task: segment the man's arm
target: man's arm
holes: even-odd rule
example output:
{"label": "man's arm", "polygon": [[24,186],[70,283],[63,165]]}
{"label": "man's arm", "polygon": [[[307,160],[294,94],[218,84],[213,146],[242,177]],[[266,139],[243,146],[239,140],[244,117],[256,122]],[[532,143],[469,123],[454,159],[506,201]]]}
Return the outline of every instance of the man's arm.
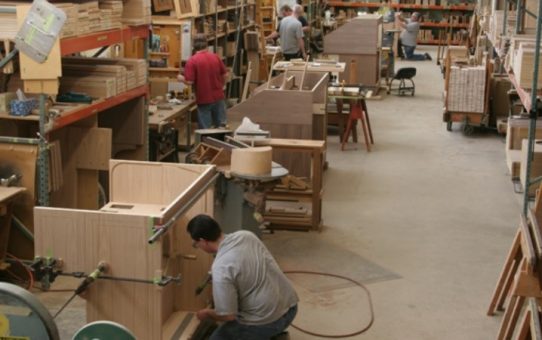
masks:
{"label": "man's arm", "polygon": [[306,54],[304,41],[302,37],[300,38],[298,38],[298,44],[301,52],[303,56],[303,59],[306,59],[307,55]]}
{"label": "man's arm", "polygon": [[395,15],[396,23],[401,29],[405,29],[406,27],[406,20],[403,18],[402,17],[400,12],[397,12]]}
{"label": "man's arm", "polygon": [[273,31],[273,32],[269,34],[269,35],[264,38],[267,40],[271,40],[276,38],[279,37],[279,33],[277,31]]}
{"label": "man's arm", "polygon": [[182,74],[178,74],[177,79],[178,81],[188,85],[192,85],[194,83],[191,81],[186,80],[186,79]]}
{"label": "man's arm", "polygon": [[211,309],[203,309],[199,311],[198,311],[196,315],[198,319],[202,321],[208,319],[213,319],[211,320],[222,322],[235,320],[235,315],[220,315],[216,314],[215,310]]}

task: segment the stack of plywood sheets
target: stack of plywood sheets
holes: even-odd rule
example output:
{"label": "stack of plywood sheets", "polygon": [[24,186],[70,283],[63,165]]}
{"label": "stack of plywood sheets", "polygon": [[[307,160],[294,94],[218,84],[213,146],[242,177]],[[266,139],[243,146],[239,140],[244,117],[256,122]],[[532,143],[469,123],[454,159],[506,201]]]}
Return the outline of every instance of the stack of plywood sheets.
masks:
{"label": "stack of plywood sheets", "polygon": [[451,67],[448,91],[447,106],[448,111],[457,112],[465,112],[484,113],[486,78],[486,70],[485,66],[466,67],[452,66]]}
{"label": "stack of plywood sheets", "polygon": [[[522,88],[532,88],[532,85],[534,73],[535,50],[535,46],[536,45],[524,42],[520,42],[519,47],[514,58],[513,63],[513,70],[517,81]],[[542,68],[538,68],[538,81],[535,87],[540,88],[542,85]]]}
{"label": "stack of plywood sheets", "polygon": [[62,76],[60,83],[60,93],[74,92],[86,94],[93,98],[108,98],[117,94],[116,86],[117,86],[116,80],[114,77],[94,76]]}
{"label": "stack of plywood sheets", "polygon": [[128,0],[124,2],[123,9],[122,22],[129,25],[136,25],[151,24],[151,4],[150,0]]}
{"label": "stack of plywood sheets", "polygon": [[62,29],[60,37],[62,38],[76,36],[78,32],[78,13],[79,9],[77,4],[71,3],[59,3],[54,5],[59,8],[65,12],[66,16],[66,20],[64,25]]}
{"label": "stack of plywood sheets", "polygon": [[65,63],[81,65],[105,65],[124,66],[126,69],[126,81],[128,90],[136,87],[145,85],[147,82],[147,64],[144,59],[124,58],[120,58],[116,59],[112,58],[95,58],[73,57],[65,57],[64,60]]}
{"label": "stack of plywood sheets", "polygon": [[105,30],[119,28],[121,27],[121,22],[123,10],[123,5],[122,1],[116,0],[99,0],[99,6],[101,13],[101,19],[102,29]]}
{"label": "stack of plywood sheets", "polygon": [[87,65],[75,63],[68,63],[64,62],[62,66],[63,75],[74,77],[81,76],[106,77],[111,77],[115,79],[116,85],[116,93],[118,94],[127,91],[127,72],[125,67],[120,65]]}

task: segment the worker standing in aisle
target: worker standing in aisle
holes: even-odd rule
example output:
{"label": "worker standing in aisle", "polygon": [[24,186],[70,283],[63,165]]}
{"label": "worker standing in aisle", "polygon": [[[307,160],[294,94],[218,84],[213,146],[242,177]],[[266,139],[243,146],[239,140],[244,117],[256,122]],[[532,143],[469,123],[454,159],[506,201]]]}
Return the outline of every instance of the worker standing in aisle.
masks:
{"label": "worker standing in aisle", "polygon": [[224,90],[225,81],[227,70],[219,56],[208,51],[208,46],[206,34],[197,34],[194,38],[193,42],[195,53],[187,62],[184,69],[184,75],[178,74],[178,80],[188,85],[195,84],[195,91],[198,115],[198,127],[201,129],[206,129],[214,127],[225,127],[227,122],[226,117],[226,110]]}
{"label": "worker standing in aisle", "polygon": [[403,48],[404,54],[407,60],[432,60],[431,56],[427,53],[423,54],[414,54],[417,44],[417,39],[420,28],[420,22],[421,14],[418,12],[413,12],[409,20],[402,18],[400,11],[394,15],[396,19],[396,24],[403,30],[400,35],[400,41]]}
{"label": "worker standing in aisle", "polygon": [[211,254],[216,254],[212,267],[212,282],[214,309],[204,309],[197,312],[198,319],[202,320],[211,319],[218,322],[224,322],[212,333],[211,340],[228,339],[256,339],[261,340],[268,339],[281,333],[290,325],[297,313],[298,297],[293,287],[272,256],[265,246],[252,232],[243,230],[228,234],[223,234],[217,222],[212,218],[206,215],[199,215],[188,221],[187,230],[193,240],[193,246]]}
{"label": "worker standing in aisle", "polygon": [[280,35],[280,44],[283,56],[285,60],[289,60],[297,58],[301,58],[306,59],[303,28],[299,18],[303,13],[303,8],[299,5],[294,5],[293,11],[290,12],[291,8],[287,5],[281,6],[281,13],[284,14],[291,13],[291,15],[285,16],[280,22],[277,31],[271,33],[266,39],[273,39]]}

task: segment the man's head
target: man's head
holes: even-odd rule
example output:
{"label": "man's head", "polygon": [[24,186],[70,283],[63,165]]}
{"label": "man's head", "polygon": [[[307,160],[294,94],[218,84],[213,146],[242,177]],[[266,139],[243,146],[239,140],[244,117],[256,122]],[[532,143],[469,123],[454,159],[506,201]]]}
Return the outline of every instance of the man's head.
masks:
{"label": "man's head", "polygon": [[282,17],[286,17],[291,15],[292,13],[292,9],[289,5],[285,4],[280,8],[280,12],[282,16]]}
{"label": "man's head", "polygon": [[419,21],[419,20],[421,16],[422,15],[418,12],[413,12],[411,16],[411,21]]}
{"label": "man's head", "polygon": [[208,48],[207,38],[205,34],[201,33],[199,33],[194,36],[193,47],[195,51],[198,51],[203,50]]}
{"label": "man's head", "polygon": [[294,4],[293,10],[293,14],[297,17],[299,17],[303,15],[303,7],[300,5],[296,4],[295,6]]}
{"label": "man's head", "polygon": [[187,226],[187,231],[190,235],[193,241],[193,246],[201,249],[209,253],[215,253],[218,249],[219,241],[222,236],[222,231],[218,223],[211,217],[207,215],[200,214],[190,220]]}

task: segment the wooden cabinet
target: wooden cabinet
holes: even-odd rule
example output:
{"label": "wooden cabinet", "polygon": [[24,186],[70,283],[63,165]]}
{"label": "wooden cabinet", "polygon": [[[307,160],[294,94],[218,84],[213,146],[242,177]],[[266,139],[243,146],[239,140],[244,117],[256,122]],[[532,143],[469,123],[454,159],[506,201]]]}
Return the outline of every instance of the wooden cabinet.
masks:
{"label": "wooden cabinet", "polygon": [[[379,15],[365,15],[353,18],[343,25],[328,34],[324,38],[324,53],[328,55],[338,55],[339,61],[346,63],[346,71],[339,75],[339,81],[345,80],[346,83],[352,83],[363,84],[369,86],[379,86],[380,80],[381,51],[382,31],[382,17]],[[356,62],[355,63],[356,70],[353,74],[351,70],[352,61]]]}
{"label": "wooden cabinet", "polygon": [[[215,166],[123,161],[110,161],[110,192],[111,202],[98,211],[51,208],[35,208],[35,252],[37,256],[62,258],[64,273],[81,272],[89,274],[103,261],[108,265],[105,274],[112,280],[98,280],[88,288],[86,309],[87,321],[108,320],[120,323],[132,331],[137,339],[189,339],[198,321],[193,312],[206,307],[212,291],[206,288],[198,297],[193,293],[207,275],[212,262],[212,256],[191,246],[192,241],[186,230],[187,222],[198,213],[213,215],[213,187]],[[148,238],[159,229],[167,226],[167,231],[151,245]],[[156,283],[168,277],[179,277],[180,281],[161,286]]]}

